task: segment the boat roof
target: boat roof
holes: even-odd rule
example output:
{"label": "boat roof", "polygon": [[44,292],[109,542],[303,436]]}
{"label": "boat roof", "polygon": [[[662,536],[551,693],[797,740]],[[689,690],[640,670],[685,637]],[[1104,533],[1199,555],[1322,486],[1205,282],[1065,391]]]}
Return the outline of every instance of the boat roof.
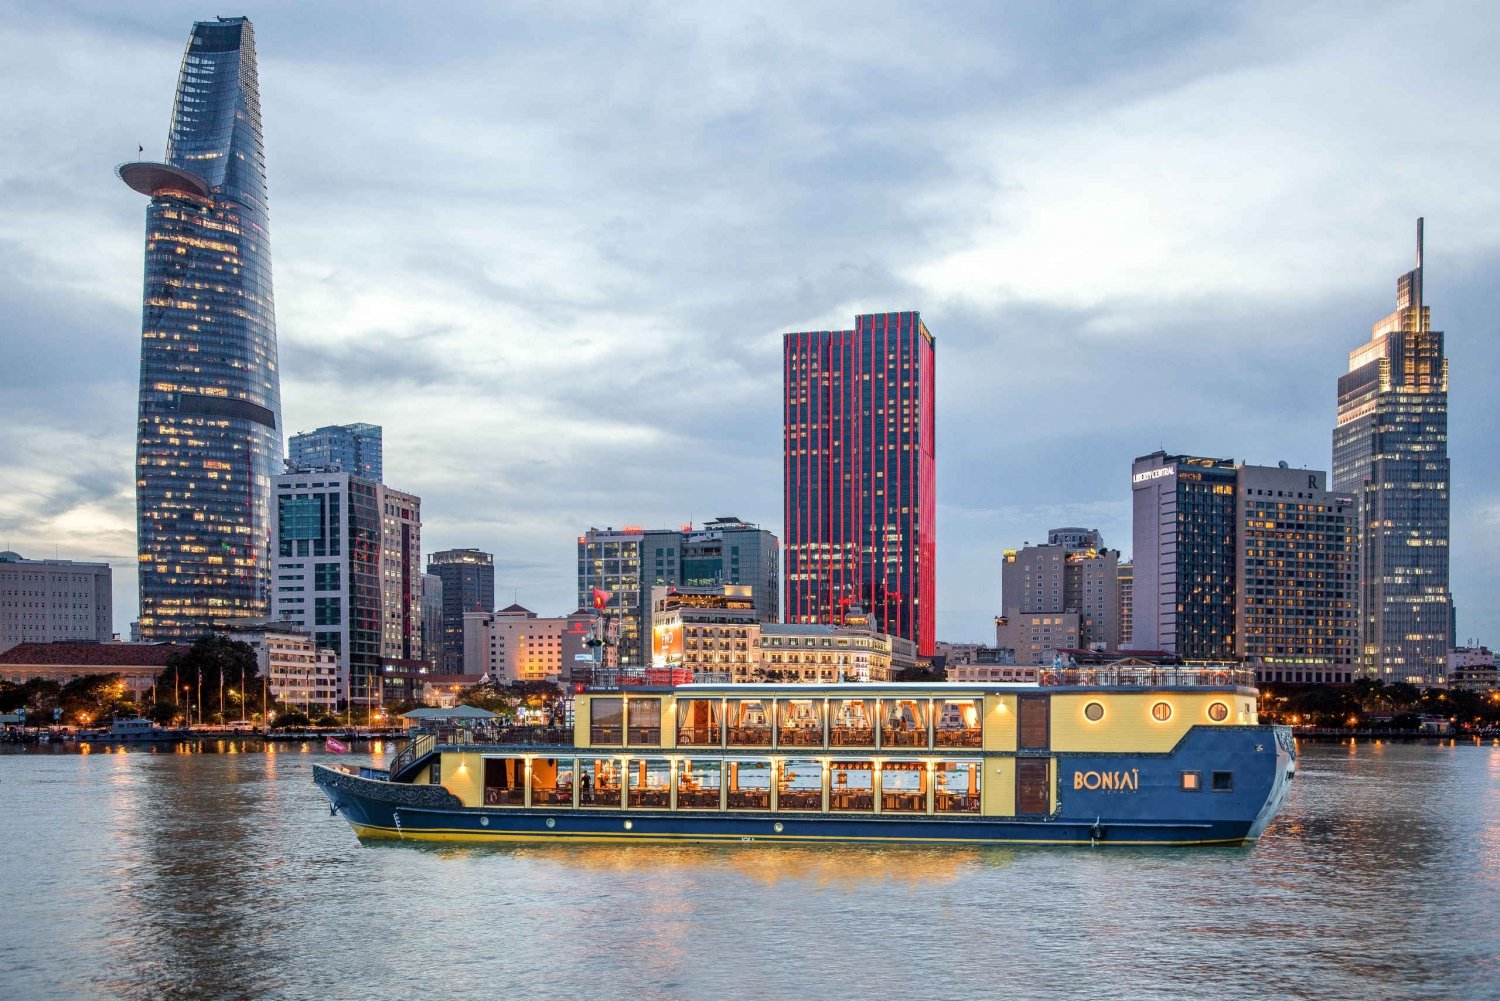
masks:
{"label": "boat roof", "polygon": [[466,705],[460,705],[450,709],[446,708],[426,707],[413,710],[403,714],[401,718],[420,720],[447,719],[488,719],[497,718],[497,714],[489,711]]}

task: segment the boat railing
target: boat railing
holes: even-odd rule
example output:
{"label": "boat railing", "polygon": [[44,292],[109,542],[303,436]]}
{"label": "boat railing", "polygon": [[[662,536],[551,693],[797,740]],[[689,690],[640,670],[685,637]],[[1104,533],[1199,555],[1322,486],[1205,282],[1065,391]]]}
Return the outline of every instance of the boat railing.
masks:
{"label": "boat railing", "polygon": [[419,758],[432,751],[436,745],[439,734],[432,732],[420,732],[413,736],[411,740],[394,755],[388,767],[388,774],[392,776],[398,775],[404,768]]}
{"label": "boat railing", "polygon": [[1106,666],[1045,667],[1040,669],[1038,679],[1043,686],[1086,686],[1195,687],[1256,686],[1255,670],[1233,666],[1191,666],[1173,665],[1151,666]]}

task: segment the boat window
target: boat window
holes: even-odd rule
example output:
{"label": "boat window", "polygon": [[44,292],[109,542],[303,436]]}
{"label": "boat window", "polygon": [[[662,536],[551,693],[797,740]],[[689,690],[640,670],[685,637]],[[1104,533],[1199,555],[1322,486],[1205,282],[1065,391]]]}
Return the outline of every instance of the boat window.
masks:
{"label": "boat window", "polygon": [[1091,722],[1098,722],[1103,719],[1105,712],[1104,704],[1094,701],[1086,704],[1083,711],[1086,719]]}
{"label": "boat window", "polygon": [[778,742],[780,746],[822,746],[824,742],[822,717],[823,709],[823,699],[781,699],[777,701],[778,713]]}
{"label": "boat window", "polygon": [[1233,787],[1233,773],[1229,771],[1215,771],[1211,773],[1211,787],[1213,791],[1232,791]]}
{"label": "boat window", "polygon": [[1229,708],[1227,704],[1222,702],[1214,702],[1209,705],[1207,712],[1209,718],[1215,722],[1223,722],[1228,718],[1229,712]]}
{"label": "boat window", "polygon": [[981,762],[976,760],[939,761],[934,769],[935,799],[935,810],[939,813],[980,813],[980,802]]}
{"label": "boat window", "polygon": [[525,806],[525,758],[483,758],[484,800],[485,806]]}
{"label": "boat window", "polygon": [[571,806],[573,801],[574,771],[574,759],[533,758],[531,764],[531,801],[533,806]]}
{"label": "boat window", "polygon": [[839,812],[873,812],[874,798],[873,763],[869,761],[835,761],[830,762],[830,809]]}
{"label": "boat window", "polygon": [[926,813],[927,767],[923,762],[887,761],[881,766],[881,812]]}
{"label": "boat window", "polygon": [[657,697],[631,697],[628,701],[629,742],[634,745],[659,745],[661,741],[661,699]]}
{"label": "boat window", "polygon": [[670,805],[671,773],[670,761],[663,758],[632,758],[628,763],[629,780],[627,805],[634,808],[655,809],[667,809]]}
{"label": "boat window", "polygon": [[769,700],[757,699],[728,699],[727,712],[729,740],[730,745],[751,746],[771,746],[771,728],[767,705]]}
{"label": "boat window", "polygon": [[579,804],[584,807],[617,807],[621,805],[619,765],[613,758],[588,758],[579,761],[578,774]]}
{"label": "boat window", "polygon": [[927,715],[928,705],[927,700],[899,698],[881,700],[881,734],[882,746],[908,747],[927,746]]}
{"label": "boat window", "polygon": [[594,697],[589,700],[590,726],[590,743],[596,745],[618,745],[622,743],[623,721],[623,699],[616,697]]}
{"label": "boat window", "polygon": [[1170,704],[1166,702],[1157,702],[1152,706],[1151,713],[1154,719],[1160,722],[1164,722],[1170,719],[1172,715],[1172,708]]}
{"label": "boat window", "polygon": [[823,807],[822,782],[822,762],[811,759],[783,759],[780,764],[777,786],[777,810],[782,811],[821,811]]}
{"label": "boat window", "polygon": [[937,702],[935,710],[935,722],[936,742],[939,747],[980,747],[982,743],[979,703],[978,699],[942,699]]}
{"label": "boat window", "polygon": [[770,810],[771,761],[767,760],[731,760],[726,763],[726,796],[728,809],[747,809]]}
{"label": "boat window", "polygon": [[703,745],[718,746],[721,742],[722,705],[718,699],[679,699],[677,703],[678,721],[678,731],[677,744],[682,745]]}
{"label": "boat window", "polygon": [[1181,788],[1185,791],[1197,791],[1201,789],[1201,773],[1197,771],[1183,771],[1181,774]]}
{"label": "boat window", "polygon": [[677,808],[682,809],[700,809],[719,810],[721,801],[722,763],[719,759],[682,759],[679,764],[677,784]]}
{"label": "boat window", "polygon": [[835,699],[830,702],[830,743],[836,746],[857,747],[874,747],[874,735],[875,702],[871,699]]}

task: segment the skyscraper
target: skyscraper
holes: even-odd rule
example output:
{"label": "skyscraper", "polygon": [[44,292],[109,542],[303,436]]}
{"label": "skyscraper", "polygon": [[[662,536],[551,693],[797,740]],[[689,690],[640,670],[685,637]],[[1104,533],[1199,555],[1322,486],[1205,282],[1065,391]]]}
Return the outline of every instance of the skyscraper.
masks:
{"label": "skyscraper", "polygon": [[851,606],[861,606],[873,616],[877,630],[915,641],[920,656],[931,656],[935,640],[935,342],[916,311],[859,315],[852,330],[787,333],[784,337],[784,420],[786,571],[786,621],[804,623],[839,623]]}
{"label": "skyscraper", "polygon": [[377,425],[356,422],[355,424],[326,426],[315,430],[290,436],[288,443],[288,460],[294,469],[325,469],[345,471],[379,483],[383,479],[382,458],[382,428]]}
{"label": "skyscraper", "polygon": [[1443,333],[1430,328],[1430,311],[1423,301],[1423,221],[1418,219],[1416,268],[1398,278],[1396,310],[1372,326],[1371,339],[1349,354],[1349,371],[1338,380],[1338,414],[1333,436],[1334,488],[1352,495],[1357,516],[1356,547],[1360,594],[1359,659],[1361,668],[1387,682],[1442,683],[1453,638],[1449,565],[1449,461],[1447,443],[1447,368]]}
{"label": "skyscraper", "polygon": [[427,572],[440,578],[443,605],[441,669],[444,674],[462,674],[464,658],[464,614],[468,611],[494,611],[494,571],[492,554],[470,548],[448,550],[435,553],[430,557]]}
{"label": "skyscraper", "polygon": [[124,183],[148,197],[137,447],[137,505],[141,635],[148,640],[191,638],[209,633],[215,624],[265,616],[269,609],[271,479],[282,466],[278,364],[269,248],[266,183],[253,28],[244,17],[194,23],[183,59],[164,163],[137,161],[116,168]]}
{"label": "skyscraper", "polygon": [[1168,454],[1160,451],[1138,458],[1132,468],[1134,577],[1132,642],[1136,649],[1168,651],[1193,660],[1227,660],[1235,657],[1235,529],[1236,469],[1232,460]]}

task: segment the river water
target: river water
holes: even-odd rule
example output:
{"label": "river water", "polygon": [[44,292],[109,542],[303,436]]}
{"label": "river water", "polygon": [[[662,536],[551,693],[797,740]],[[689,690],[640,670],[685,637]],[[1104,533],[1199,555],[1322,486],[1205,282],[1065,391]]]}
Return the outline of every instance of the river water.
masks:
{"label": "river water", "polygon": [[[0,998],[669,998],[884,999],[969,998],[1500,998],[1500,747],[1460,744],[1303,744],[1300,776],[1279,820],[1255,849],[948,849],[727,847],[426,847],[386,842],[362,848],[310,781],[310,765],[328,757],[316,746],[220,745],[215,752],[33,753],[0,756]],[[344,763],[383,757],[350,753]]]}

